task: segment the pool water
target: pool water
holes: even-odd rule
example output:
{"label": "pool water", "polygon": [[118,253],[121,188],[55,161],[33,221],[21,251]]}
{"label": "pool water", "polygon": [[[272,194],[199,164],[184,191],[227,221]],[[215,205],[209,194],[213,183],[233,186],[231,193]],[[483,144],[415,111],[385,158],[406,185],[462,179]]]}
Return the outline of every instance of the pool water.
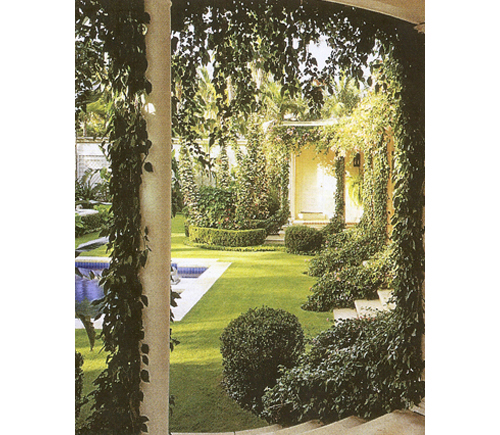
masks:
{"label": "pool water", "polygon": [[[95,317],[101,312],[100,307],[91,302],[101,299],[104,295],[103,289],[98,284],[104,269],[109,268],[109,263],[105,262],[94,262],[76,261],[75,266],[82,274],[83,278],[75,274],[75,312],[81,315]],[[172,263],[172,267],[178,270],[178,276],[182,279],[184,278],[192,280],[197,278],[208,269],[205,267],[179,267],[177,263]],[[90,279],[91,272],[95,275],[95,279]]]}

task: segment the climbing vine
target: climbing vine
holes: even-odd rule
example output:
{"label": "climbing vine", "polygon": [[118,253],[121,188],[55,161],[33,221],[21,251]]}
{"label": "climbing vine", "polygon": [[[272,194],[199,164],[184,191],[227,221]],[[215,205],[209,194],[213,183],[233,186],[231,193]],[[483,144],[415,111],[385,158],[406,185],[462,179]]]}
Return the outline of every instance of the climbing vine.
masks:
{"label": "climbing vine", "polygon": [[335,208],[334,215],[332,221],[339,223],[343,227],[345,223],[345,158],[341,156],[337,156],[335,164],[336,189],[334,198],[335,204]]}
{"label": "climbing vine", "polygon": [[147,234],[142,233],[139,192],[145,160],[152,142],[148,140],[146,123],[142,116],[143,97],[151,91],[151,84],[144,78],[147,67],[144,36],[148,19],[142,0],[132,0],[119,6],[114,2],[102,2],[91,0],[78,0],[76,4],[77,30],[85,29],[79,36],[86,42],[89,38],[102,41],[100,59],[106,54],[106,75],[101,77],[100,85],[107,88],[113,102],[107,132],[109,139],[108,155],[112,174],[109,185],[112,202],[111,210],[113,217],[107,234],[111,253],[110,267],[104,273],[100,283],[105,291],[102,301],[103,320],[102,335],[104,350],[108,353],[106,369],[95,380],[96,389],[91,394],[94,399],[93,412],[86,429],[94,433],[127,434],[136,434],[144,428],[145,418],[140,416],[139,407],[142,399],[141,382],[148,382],[148,372],[141,368],[141,361],[147,360],[147,348],[138,346],[144,337],[142,319],[142,309],[147,304],[138,275],[147,258]]}

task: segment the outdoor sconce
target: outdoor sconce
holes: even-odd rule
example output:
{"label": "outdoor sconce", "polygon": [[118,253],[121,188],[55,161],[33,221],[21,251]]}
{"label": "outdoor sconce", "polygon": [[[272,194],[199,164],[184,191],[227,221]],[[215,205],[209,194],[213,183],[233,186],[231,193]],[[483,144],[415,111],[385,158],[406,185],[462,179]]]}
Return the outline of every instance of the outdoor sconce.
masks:
{"label": "outdoor sconce", "polygon": [[356,167],[360,167],[361,159],[360,153],[357,153],[354,158],[353,161],[353,166]]}

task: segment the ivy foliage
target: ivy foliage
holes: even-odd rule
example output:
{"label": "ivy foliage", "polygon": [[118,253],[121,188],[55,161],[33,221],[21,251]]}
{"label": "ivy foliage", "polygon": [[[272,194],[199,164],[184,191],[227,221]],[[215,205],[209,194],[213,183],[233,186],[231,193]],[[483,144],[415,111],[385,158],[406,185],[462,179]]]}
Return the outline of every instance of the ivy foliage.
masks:
{"label": "ivy foliage", "polygon": [[261,416],[269,422],[290,425],[318,418],[326,424],[354,415],[369,419],[374,418],[397,409],[403,409],[420,399],[424,390],[424,385],[419,376],[423,363],[418,361],[416,365],[409,366],[404,363],[399,350],[406,328],[397,317],[389,313],[373,318],[344,320],[320,334],[313,340],[311,350],[303,355],[295,367],[282,371],[276,385],[266,391],[262,399],[264,406]]}
{"label": "ivy foliage", "polygon": [[[140,383],[148,380],[147,372],[141,369],[142,361],[147,361],[147,346],[140,348],[139,344],[144,337],[142,322],[142,308],[147,304],[138,275],[147,258],[147,234],[142,234],[139,193],[145,158],[151,145],[141,112],[145,95],[151,91],[151,84],[144,78],[147,67],[144,36],[146,26],[149,20],[141,0],[133,0],[124,4],[111,1],[78,0],[77,5],[77,22],[84,31],[79,35],[85,43],[95,42],[95,46],[102,47],[101,58],[107,57],[106,77],[101,77],[100,85],[109,89],[113,103],[107,128],[110,144],[108,150],[112,176],[109,183],[109,189],[112,200],[111,212],[113,216],[107,233],[111,255],[110,267],[104,272],[100,283],[104,290],[104,297],[101,302],[104,317],[102,335],[105,350],[108,354],[106,368],[95,381],[96,389],[90,394],[94,397],[93,413],[84,430],[97,433],[124,434],[139,433],[145,422],[145,418],[140,416],[139,408],[142,397]],[[90,80],[96,77],[88,77],[88,72],[77,69]]]}
{"label": "ivy foliage", "polygon": [[392,272],[391,253],[392,248],[390,244],[388,247],[376,253],[367,260],[362,263],[346,264],[340,269],[330,269],[320,275],[318,281],[312,286],[311,290],[313,294],[308,297],[308,301],[301,307],[307,310],[320,311],[330,311],[335,308],[354,308],[354,301],[357,299],[377,299],[377,290],[384,288],[392,288]]}

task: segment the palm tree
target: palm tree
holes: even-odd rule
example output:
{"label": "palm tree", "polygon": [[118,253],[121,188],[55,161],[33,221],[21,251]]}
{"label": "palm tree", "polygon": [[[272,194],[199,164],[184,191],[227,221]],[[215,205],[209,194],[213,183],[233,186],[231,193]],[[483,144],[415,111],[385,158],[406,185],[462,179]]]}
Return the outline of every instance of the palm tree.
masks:
{"label": "palm tree", "polygon": [[196,97],[203,112],[203,118],[204,122],[199,125],[199,131],[202,137],[208,137],[217,121],[218,115],[217,116],[216,93],[214,85],[212,83],[208,69],[205,67],[199,68],[199,88]]}
{"label": "palm tree", "polygon": [[288,90],[283,92],[281,85],[273,80],[271,76],[263,74],[261,87],[262,115],[266,121],[274,120],[277,121],[284,121],[287,117],[295,120],[304,119],[308,111],[308,107],[307,104],[301,95],[291,96]]}
{"label": "palm tree", "polygon": [[350,115],[359,102],[361,98],[362,91],[355,80],[344,72],[336,80],[332,78],[332,82],[333,93],[325,99],[325,103],[323,107],[322,114],[324,118],[341,117]]}

